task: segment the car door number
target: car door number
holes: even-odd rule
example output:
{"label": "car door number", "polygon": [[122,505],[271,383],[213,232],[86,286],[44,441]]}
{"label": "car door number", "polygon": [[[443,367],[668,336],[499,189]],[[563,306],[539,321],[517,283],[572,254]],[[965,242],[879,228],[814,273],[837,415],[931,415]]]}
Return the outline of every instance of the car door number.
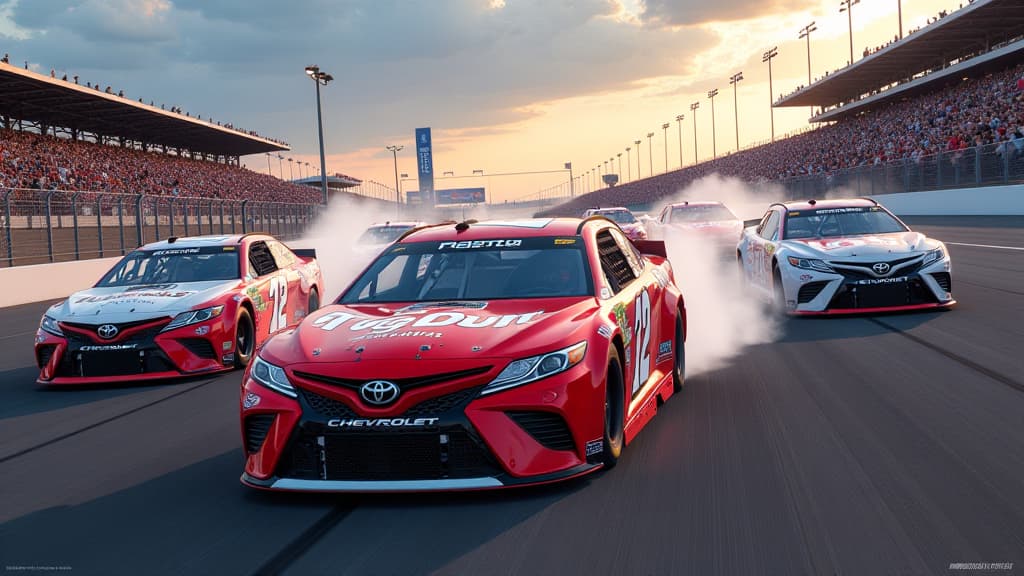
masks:
{"label": "car door number", "polygon": [[270,279],[269,288],[269,297],[272,301],[272,312],[269,332],[272,333],[287,326],[287,314],[288,284],[287,279],[276,276]]}
{"label": "car door number", "polygon": [[635,359],[633,363],[633,372],[632,393],[634,396],[648,380],[650,373],[650,355],[649,351],[650,337],[651,308],[650,297],[645,287],[638,295],[634,304],[634,314],[635,318],[634,329]]}

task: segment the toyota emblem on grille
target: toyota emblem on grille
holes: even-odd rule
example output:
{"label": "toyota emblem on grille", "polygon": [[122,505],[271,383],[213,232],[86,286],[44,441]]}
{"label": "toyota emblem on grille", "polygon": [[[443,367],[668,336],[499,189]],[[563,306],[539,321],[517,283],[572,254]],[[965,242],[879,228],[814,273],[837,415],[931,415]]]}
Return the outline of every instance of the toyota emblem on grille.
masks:
{"label": "toyota emblem on grille", "polygon": [[384,405],[389,404],[395,400],[399,395],[400,391],[398,386],[393,382],[381,380],[376,380],[364,383],[360,389],[360,396],[367,402],[374,405]]}
{"label": "toyota emblem on grille", "polygon": [[107,340],[114,338],[118,334],[119,330],[115,325],[111,324],[105,324],[97,327],[97,335],[102,338]]}
{"label": "toyota emblem on grille", "polygon": [[887,274],[890,270],[890,265],[885,262],[880,262],[876,263],[872,266],[872,268],[876,274],[882,275]]}

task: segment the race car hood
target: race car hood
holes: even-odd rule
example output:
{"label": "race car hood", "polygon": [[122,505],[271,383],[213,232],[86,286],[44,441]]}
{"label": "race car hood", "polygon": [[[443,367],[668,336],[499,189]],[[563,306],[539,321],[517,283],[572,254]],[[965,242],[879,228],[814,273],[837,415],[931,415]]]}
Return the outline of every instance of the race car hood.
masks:
{"label": "race car hood", "polygon": [[723,220],[721,221],[708,221],[680,223],[671,223],[668,225],[682,230],[715,233],[734,233],[738,234],[743,227],[743,222],[739,220]]}
{"label": "race car hood", "polygon": [[593,297],[562,298],[375,305],[331,306],[321,309],[304,320],[296,329],[284,332],[267,341],[260,354],[271,363],[291,364],[313,362],[318,364],[356,362],[374,360],[439,360],[525,357],[571,345],[585,338],[583,328],[599,306]]}
{"label": "race car hood", "polygon": [[189,310],[238,287],[239,280],[216,281],[117,287],[95,287],[72,294],[69,298],[51,308],[46,314],[59,321],[80,322],[100,322],[121,323],[161,317],[172,317],[178,313]]}
{"label": "race car hood", "polygon": [[804,256],[829,260],[840,259],[863,260],[867,261],[880,258],[911,254],[935,248],[940,244],[917,232],[901,232],[886,234],[791,240],[784,241],[797,253]]}

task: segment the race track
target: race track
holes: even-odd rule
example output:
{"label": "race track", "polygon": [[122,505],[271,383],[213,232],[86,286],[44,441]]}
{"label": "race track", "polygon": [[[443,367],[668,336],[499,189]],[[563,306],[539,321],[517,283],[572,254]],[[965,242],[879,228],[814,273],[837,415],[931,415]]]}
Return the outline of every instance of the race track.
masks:
{"label": "race track", "polygon": [[[66,567],[75,575],[198,574],[446,574],[843,575],[1024,574],[1024,251],[992,247],[1024,247],[1024,217],[909,219],[919,229],[950,244],[958,308],[947,312],[833,319],[790,319],[778,341],[749,348],[725,368],[689,379],[684,393],[668,402],[612,471],[562,485],[494,493],[368,496],[263,494],[239,485],[242,462],[237,410],[238,373],[166,385],[60,390],[37,387],[30,343],[45,303],[0,309],[5,334],[0,337],[0,562],[8,572]],[[950,563],[1013,563],[1012,569],[954,570]]]}

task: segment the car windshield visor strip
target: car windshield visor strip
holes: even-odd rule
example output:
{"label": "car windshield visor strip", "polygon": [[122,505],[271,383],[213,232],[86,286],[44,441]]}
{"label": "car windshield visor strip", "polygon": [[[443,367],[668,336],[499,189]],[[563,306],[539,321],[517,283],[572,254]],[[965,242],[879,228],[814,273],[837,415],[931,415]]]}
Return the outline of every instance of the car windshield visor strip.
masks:
{"label": "car windshield visor strip", "polygon": [[111,270],[101,278],[95,287],[147,286],[152,285],[156,291],[162,285],[205,281],[228,280],[240,278],[238,251],[236,246],[206,246],[199,247],[133,251],[120,260]]}
{"label": "car windshield visor strip", "polygon": [[809,210],[793,210],[787,212],[784,227],[784,239],[805,239],[905,232],[909,229],[883,208],[876,206],[871,207],[856,207]]}
{"label": "car windshield visor strip", "polygon": [[409,242],[393,245],[378,257],[338,300],[342,304],[401,302],[423,302],[588,296],[593,294],[593,284],[580,237],[535,237],[458,241]]}

